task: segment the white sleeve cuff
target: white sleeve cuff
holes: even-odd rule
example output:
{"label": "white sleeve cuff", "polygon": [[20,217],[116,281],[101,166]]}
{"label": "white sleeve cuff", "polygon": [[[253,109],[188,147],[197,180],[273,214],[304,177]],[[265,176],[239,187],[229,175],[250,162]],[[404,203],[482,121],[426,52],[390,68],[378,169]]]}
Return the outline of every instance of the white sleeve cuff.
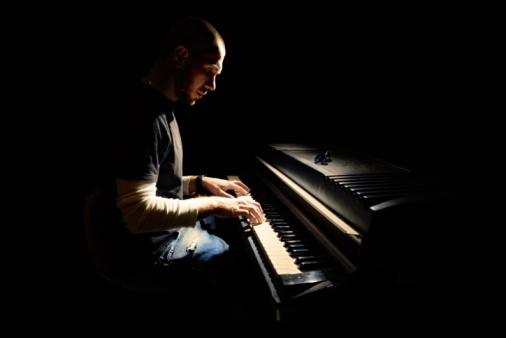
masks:
{"label": "white sleeve cuff", "polygon": [[190,195],[189,188],[189,184],[191,176],[183,176],[182,179],[183,191],[183,195]]}

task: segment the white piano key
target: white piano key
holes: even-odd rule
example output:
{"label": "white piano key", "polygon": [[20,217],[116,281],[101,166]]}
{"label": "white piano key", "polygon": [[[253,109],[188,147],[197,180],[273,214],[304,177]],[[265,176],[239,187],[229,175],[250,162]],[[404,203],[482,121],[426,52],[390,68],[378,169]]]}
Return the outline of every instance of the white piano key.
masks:
{"label": "white piano key", "polygon": [[290,256],[288,252],[279,238],[268,222],[263,223],[263,224],[252,227],[253,232],[257,238],[277,274],[279,275],[296,274],[301,272],[296,263],[294,258]]}

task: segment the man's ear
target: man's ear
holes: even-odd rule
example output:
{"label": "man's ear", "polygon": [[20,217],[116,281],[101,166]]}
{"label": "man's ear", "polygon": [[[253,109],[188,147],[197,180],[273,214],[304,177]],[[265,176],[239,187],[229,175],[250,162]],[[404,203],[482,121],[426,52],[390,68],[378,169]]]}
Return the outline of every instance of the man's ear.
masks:
{"label": "man's ear", "polygon": [[181,45],[181,46],[176,47],[174,53],[174,61],[177,68],[181,68],[184,62],[189,55],[189,52],[186,47],[185,47]]}

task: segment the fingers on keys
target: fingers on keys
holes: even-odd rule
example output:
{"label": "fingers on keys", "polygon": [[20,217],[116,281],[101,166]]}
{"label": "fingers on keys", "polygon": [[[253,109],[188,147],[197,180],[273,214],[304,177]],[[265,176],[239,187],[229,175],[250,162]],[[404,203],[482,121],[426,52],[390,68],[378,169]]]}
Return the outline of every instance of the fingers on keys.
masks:
{"label": "fingers on keys", "polygon": [[265,222],[264,215],[261,205],[257,202],[252,199],[251,196],[243,196],[245,197],[240,197],[248,204],[243,207],[247,210],[248,214],[246,217],[250,220],[251,223],[255,225],[257,224],[261,224]]}
{"label": "fingers on keys", "polygon": [[250,190],[245,184],[240,181],[234,181],[232,182],[236,185],[233,188],[237,196],[248,196],[248,194]]}

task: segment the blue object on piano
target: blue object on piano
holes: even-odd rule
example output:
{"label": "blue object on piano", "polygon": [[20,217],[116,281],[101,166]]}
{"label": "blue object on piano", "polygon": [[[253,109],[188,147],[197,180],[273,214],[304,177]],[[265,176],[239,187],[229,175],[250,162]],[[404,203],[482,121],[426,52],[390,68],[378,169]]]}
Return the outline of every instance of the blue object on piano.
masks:
{"label": "blue object on piano", "polygon": [[315,164],[328,165],[328,163],[332,161],[330,158],[331,151],[328,150],[324,152],[319,154],[315,157],[314,162]]}

